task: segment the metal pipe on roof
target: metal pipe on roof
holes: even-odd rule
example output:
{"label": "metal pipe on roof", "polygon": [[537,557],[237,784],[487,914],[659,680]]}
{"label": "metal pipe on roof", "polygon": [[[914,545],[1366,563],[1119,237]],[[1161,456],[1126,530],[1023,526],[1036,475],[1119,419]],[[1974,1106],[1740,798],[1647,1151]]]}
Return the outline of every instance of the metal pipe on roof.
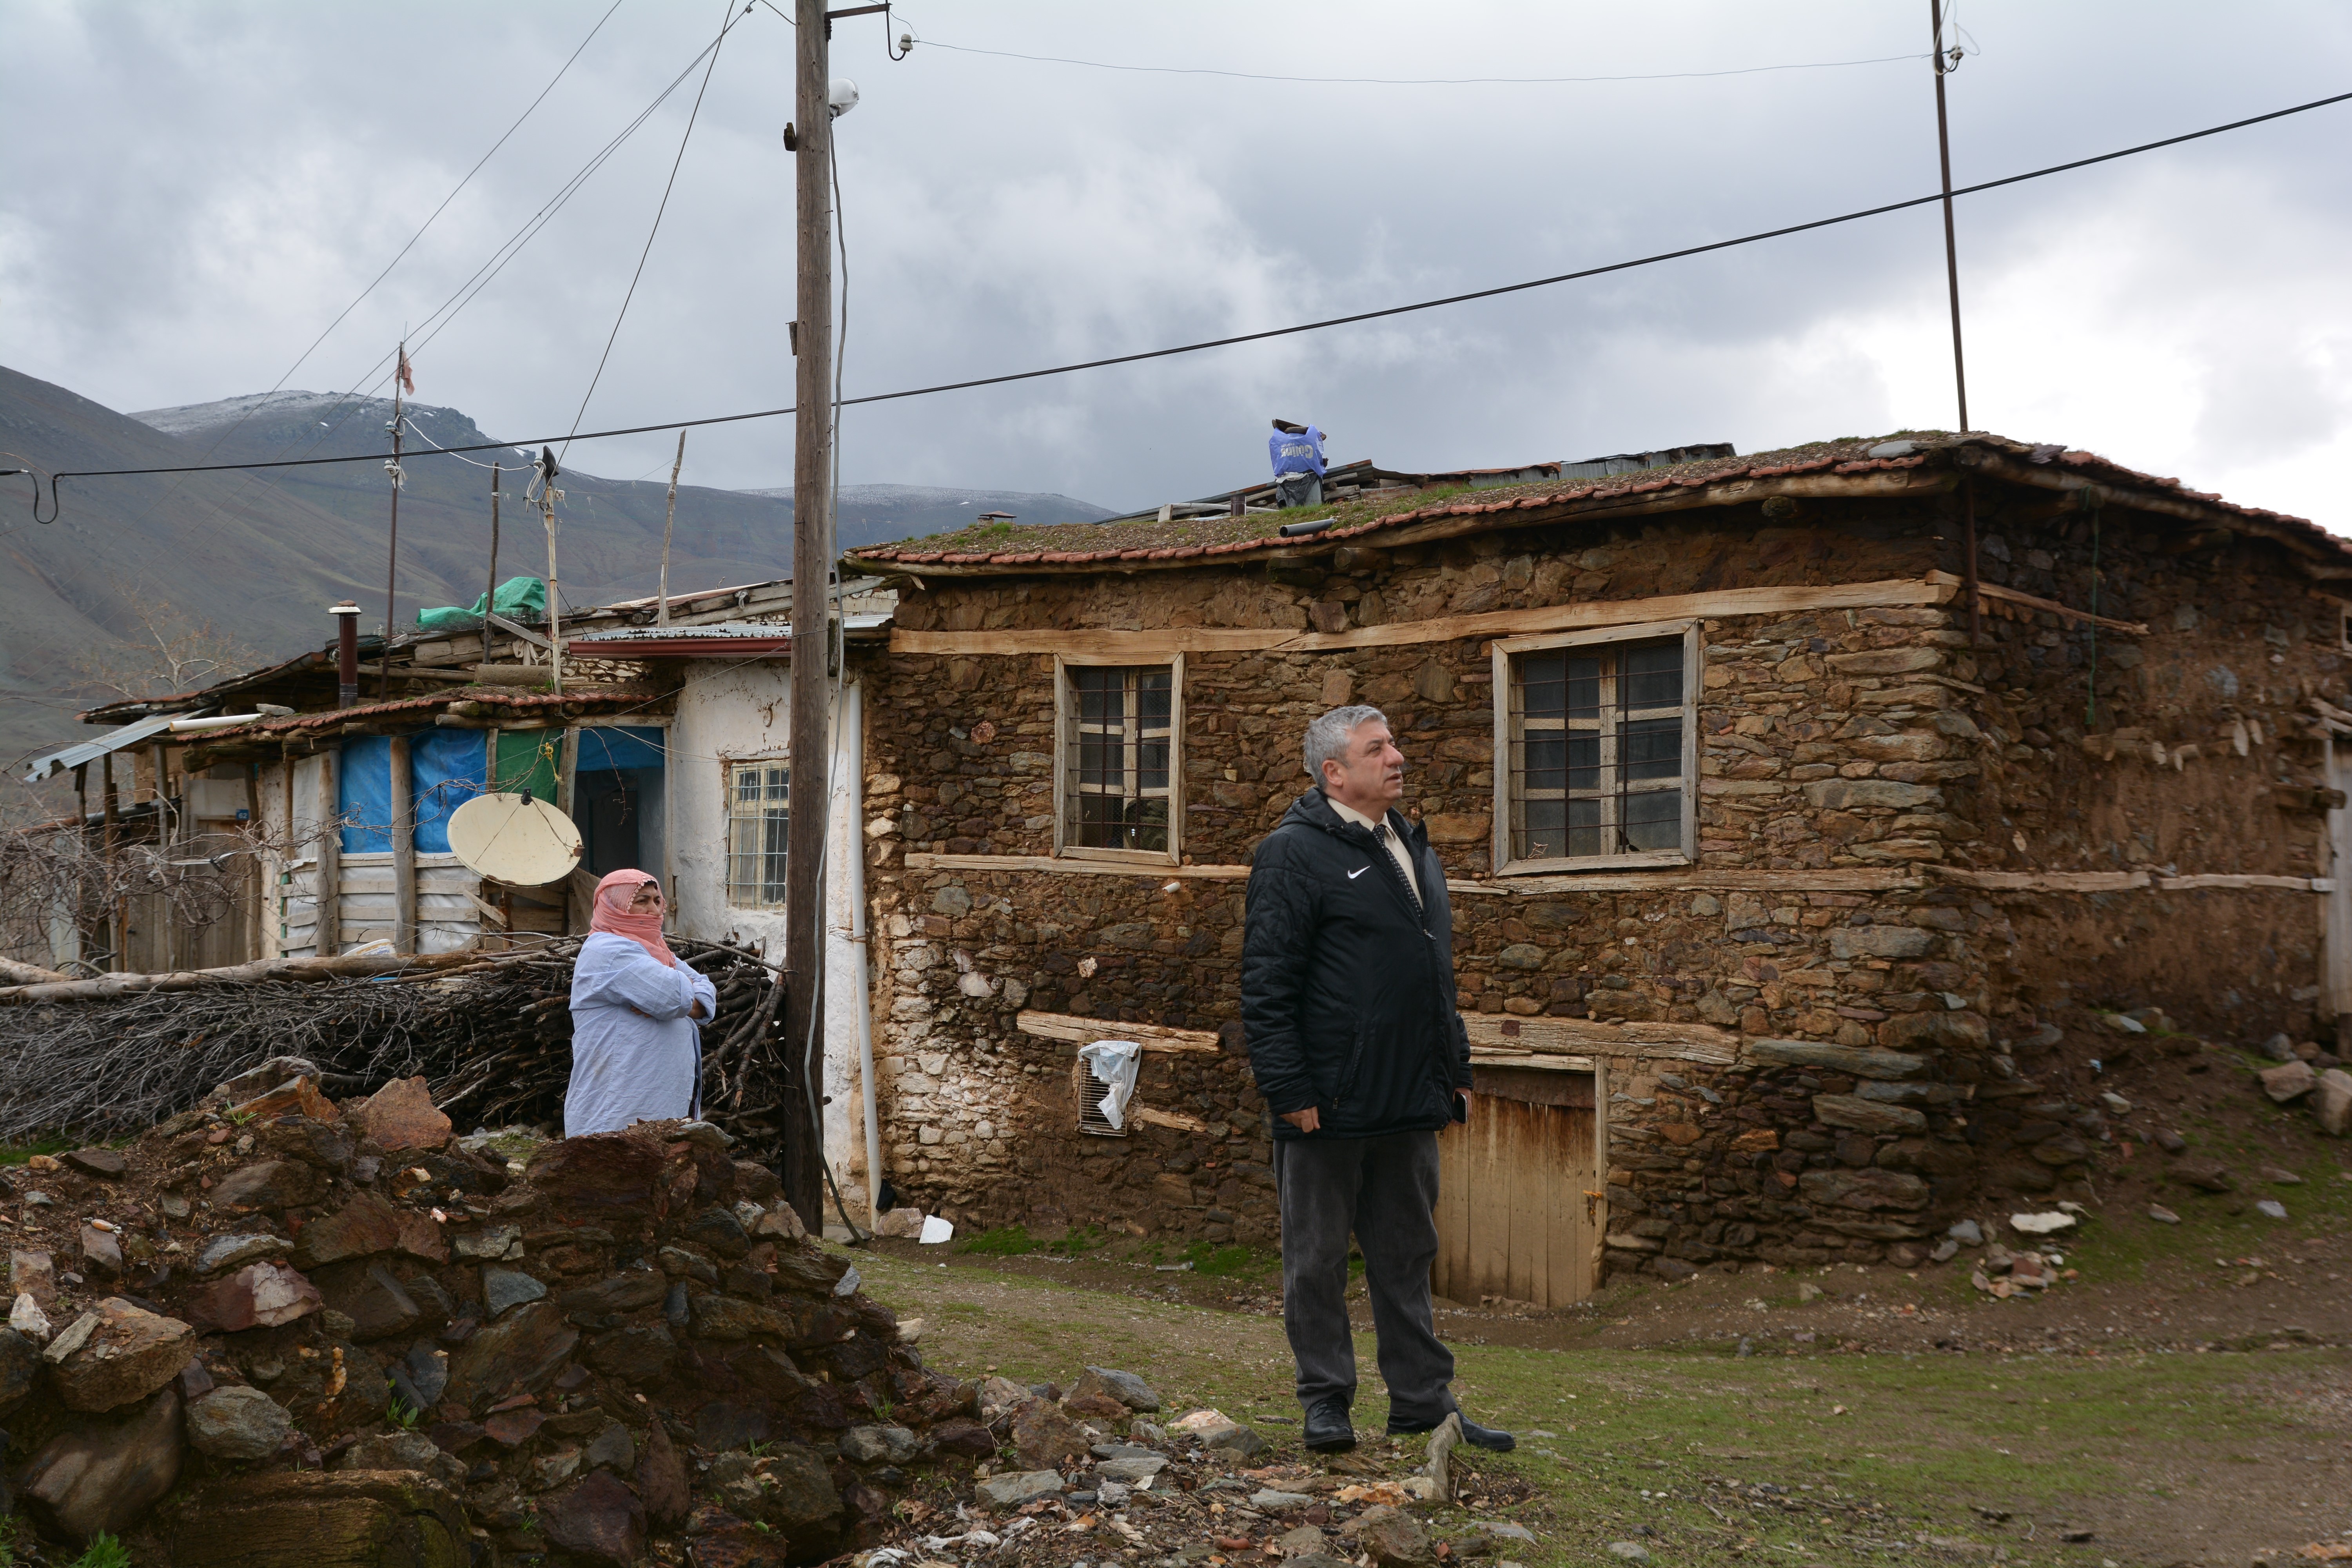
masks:
{"label": "metal pipe on roof", "polygon": [[338,709],[356,707],[359,698],[357,619],[362,611],[355,602],[346,599],[331,607],[329,614],[336,620],[339,677]]}

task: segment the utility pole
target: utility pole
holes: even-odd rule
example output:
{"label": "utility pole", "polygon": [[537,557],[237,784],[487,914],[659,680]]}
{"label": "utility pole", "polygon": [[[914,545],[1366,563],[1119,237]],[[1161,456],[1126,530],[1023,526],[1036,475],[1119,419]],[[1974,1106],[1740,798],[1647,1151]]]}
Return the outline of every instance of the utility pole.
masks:
{"label": "utility pole", "polygon": [[666,626],[669,624],[667,580],[677,485],[682,465],[687,432],[682,428],[678,435],[677,447],[668,488],[664,537],[658,579],[656,626]]}
{"label": "utility pole", "polygon": [[387,699],[390,677],[390,645],[396,629],[396,579],[398,501],[404,479],[401,465],[403,447],[403,383],[409,374],[404,342],[399,345],[394,384],[394,411],[391,425],[393,454],[387,467],[392,482],[387,578],[387,605],[383,647],[380,650],[379,701]]}
{"label": "utility pole", "polygon": [[794,492],[789,819],[786,866],[783,1038],[788,1062],[787,1085],[804,1104],[786,1109],[782,1193],[813,1235],[823,1229],[821,1102],[824,1078],[824,857],[829,802],[829,578],[833,555],[830,483],[832,331],[831,128],[827,0],[796,0],[794,122],[797,242]]}
{"label": "utility pole", "polygon": [[1930,0],[1935,89],[1942,185],[1942,202],[1959,428],[1963,433],[1970,428],[1967,403],[1949,152],[1945,79],[1949,72],[1942,41],[1941,22],[1942,0]]}
{"label": "utility pole", "polygon": [[561,695],[562,680],[562,652],[557,556],[557,526],[554,511],[555,492],[554,480],[560,469],[550,447],[543,447],[540,460],[541,509],[547,545],[548,565],[546,586],[546,608],[552,692]]}

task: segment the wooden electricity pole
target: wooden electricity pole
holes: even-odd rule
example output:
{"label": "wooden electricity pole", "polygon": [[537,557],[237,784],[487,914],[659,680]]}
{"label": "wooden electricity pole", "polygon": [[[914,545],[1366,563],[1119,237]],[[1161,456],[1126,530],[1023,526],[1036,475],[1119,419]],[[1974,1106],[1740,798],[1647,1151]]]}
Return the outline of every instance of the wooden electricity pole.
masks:
{"label": "wooden electricity pole", "polygon": [[785,1197],[814,1235],[823,1228],[821,1104],[824,1078],[824,855],[829,800],[829,578],[833,555],[830,484],[832,330],[829,30],[826,0],[796,0],[795,77],[797,289],[793,547],[789,819],[786,864],[783,1037],[789,1089],[802,1103],[786,1108],[782,1187]]}
{"label": "wooden electricity pole", "polygon": [[1948,66],[1942,41],[1941,20],[1942,0],[1930,0],[1936,100],[1942,184],[1942,202],[1959,430],[1965,432],[1970,428],[1967,405],[1960,310],[1945,85]]}

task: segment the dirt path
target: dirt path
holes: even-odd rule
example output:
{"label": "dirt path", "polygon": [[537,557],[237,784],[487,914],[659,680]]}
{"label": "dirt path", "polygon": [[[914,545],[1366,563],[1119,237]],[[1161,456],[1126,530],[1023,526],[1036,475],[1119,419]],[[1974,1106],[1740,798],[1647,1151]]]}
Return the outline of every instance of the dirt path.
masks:
{"label": "dirt path", "polygon": [[[2105,1262],[2042,1300],[1982,1300],[1954,1270],[1711,1275],[1680,1287],[1622,1284],[1572,1312],[1516,1315],[1463,1310],[1443,1312],[1439,1328],[1457,1348],[1465,1407],[1522,1433],[1518,1453],[1478,1463],[1531,1484],[1535,1495],[1508,1514],[1540,1538],[1511,1552],[1532,1565],[1606,1561],[1609,1542],[1636,1539],[1663,1561],[1977,1561],[2229,1564],[2352,1538],[2352,1321],[2347,1306],[2345,1234],[2329,1228],[2247,1265],[2248,1253],[2144,1258],[2123,1237],[2081,1247]],[[1263,1259],[1220,1279],[1161,1271],[1149,1259],[994,1257],[887,1243],[859,1264],[902,1315],[924,1317],[926,1360],[969,1376],[992,1369],[1024,1382],[1067,1381],[1083,1363],[1128,1366],[1154,1381],[1173,1409],[1210,1404],[1258,1426],[1297,1459],[1287,1351]],[[1377,1425],[1385,1407],[1365,1334],[1359,1421]]]}

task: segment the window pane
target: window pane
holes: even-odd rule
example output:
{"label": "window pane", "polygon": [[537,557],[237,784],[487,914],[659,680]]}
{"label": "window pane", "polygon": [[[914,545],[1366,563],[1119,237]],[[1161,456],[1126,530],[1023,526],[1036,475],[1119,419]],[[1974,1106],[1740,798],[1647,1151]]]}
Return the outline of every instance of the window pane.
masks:
{"label": "window pane", "polygon": [[1136,709],[1141,721],[1147,727],[1165,728],[1171,721],[1172,691],[1169,671],[1136,671]]}
{"label": "window pane", "polygon": [[1521,657],[1516,663],[1521,691],[1521,712],[1528,718],[1559,717],[1565,712],[1565,656],[1558,654],[1533,654]]}
{"label": "window pane", "polygon": [[789,824],[789,815],[787,811],[772,809],[764,814],[761,879],[761,902],[778,906],[783,902]]}
{"label": "window pane", "polygon": [[1168,802],[1163,797],[1138,800],[1130,804],[1128,816],[1131,829],[1129,839],[1123,847],[1141,850],[1164,852],[1167,848]]}
{"label": "window pane", "polygon": [[1601,763],[1601,741],[1598,732],[1588,731],[1569,735],[1566,745],[1567,769],[1566,774],[1567,787],[1573,792],[1596,792],[1603,787]]}
{"label": "window pane", "polygon": [[1628,847],[1634,850],[1677,849],[1681,845],[1682,793],[1677,789],[1629,795],[1623,798],[1625,840]]}
{"label": "window pane", "polygon": [[1166,791],[1169,786],[1169,764],[1170,742],[1165,739],[1144,741],[1138,745],[1139,788],[1144,792]]}
{"label": "window pane", "polygon": [[1675,778],[1680,776],[1682,763],[1681,721],[1676,718],[1636,721],[1625,724],[1621,748],[1621,758],[1627,781]]}
{"label": "window pane", "polygon": [[1609,852],[1602,840],[1601,823],[1601,802],[1596,799],[1572,799],[1565,803],[1567,810],[1567,847],[1564,852],[1570,856],[1593,856]]}
{"label": "window pane", "polygon": [[1570,717],[1595,718],[1600,713],[1600,689],[1604,662],[1601,658],[1572,658],[1566,660],[1567,675],[1567,711]]}
{"label": "window pane", "polygon": [[1078,816],[1078,843],[1087,847],[1126,847],[1125,802],[1116,795],[1081,795],[1076,802]]}
{"label": "window pane", "polygon": [[1630,708],[1651,708],[1680,705],[1682,650],[1678,643],[1638,647],[1626,650],[1623,705]]}
{"label": "window pane", "polygon": [[1521,858],[1556,858],[1566,854],[1567,802],[1559,799],[1527,801],[1525,807],[1525,829],[1522,840],[1515,853]]}
{"label": "window pane", "polygon": [[1117,737],[1083,732],[1079,738],[1077,764],[1082,784],[1117,788],[1121,784],[1123,772],[1123,746]]}
{"label": "window pane", "polygon": [[1524,787],[1530,791],[1557,791],[1566,787],[1566,766],[1571,742],[1561,731],[1528,734],[1524,744]]}

